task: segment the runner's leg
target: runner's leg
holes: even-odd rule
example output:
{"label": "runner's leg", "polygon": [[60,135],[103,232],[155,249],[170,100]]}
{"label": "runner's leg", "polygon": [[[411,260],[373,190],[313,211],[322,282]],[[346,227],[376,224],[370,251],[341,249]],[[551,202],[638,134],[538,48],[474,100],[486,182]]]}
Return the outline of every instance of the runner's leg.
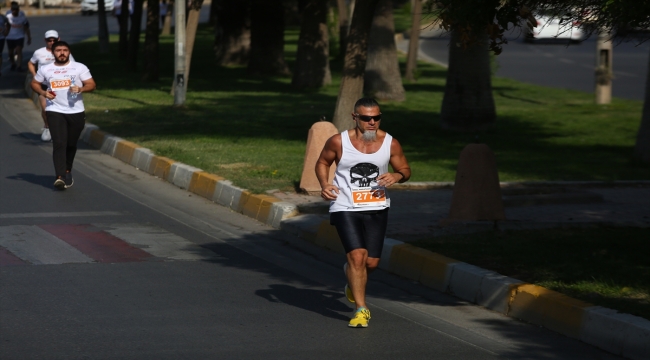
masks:
{"label": "runner's leg", "polygon": [[67,114],[67,131],[66,162],[66,170],[71,172],[77,149],[77,144],[80,136],[84,128],[85,122],[85,112],[80,112],[82,113]]}
{"label": "runner's leg", "polygon": [[68,141],[68,134],[67,130],[68,126],[65,119],[64,114],[48,111],[47,116],[49,123],[53,146],[53,159],[56,176],[64,178],[66,171],[66,149]]}

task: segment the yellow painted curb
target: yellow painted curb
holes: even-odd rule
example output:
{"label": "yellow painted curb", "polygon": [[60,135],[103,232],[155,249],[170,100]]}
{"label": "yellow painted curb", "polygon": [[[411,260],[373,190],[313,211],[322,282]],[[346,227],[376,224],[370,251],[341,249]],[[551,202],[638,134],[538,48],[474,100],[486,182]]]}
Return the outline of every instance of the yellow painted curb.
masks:
{"label": "yellow painted curb", "polygon": [[101,148],[102,145],[105,137],[107,134],[104,132],[100,130],[94,129],[96,130],[92,130],[90,134],[89,141],[92,146],[96,148]]}
{"label": "yellow painted curb", "polygon": [[330,224],[329,220],[325,220],[320,223],[316,236],[315,240],[315,244],[326,248],[339,253],[346,253],[343,247],[339,236],[335,226]]}
{"label": "yellow painted curb", "polygon": [[171,159],[165,157],[159,156],[153,156],[151,160],[148,172],[150,174],[166,180],[172,165],[175,161]]}
{"label": "yellow painted curb", "polygon": [[80,9],[30,9],[26,10],[22,10],[25,14],[27,17],[40,16],[54,15],[61,14],[71,14],[80,13]]}
{"label": "yellow painted curb", "polygon": [[248,193],[248,195],[244,196],[245,191],[240,199],[241,211],[243,214],[253,218],[261,222],[266,222],[270,212],[272,204],[279,201],[279,199],[268,195],[256,194],[252,194]]}
{"label": "yellow painted curb", "polygon": [[391,254],[388,266],[390,271],[405,278],[418,281],[422,272],[425,260],[431,252],[427,250],[407,244],[394,245]]}
{"label": "yellow painted curb", "polygon": [[113,157],[114,157],[130,165],[135,149],[142,147],[130,141],[122,140],[117,143]]}
{"label": "yellow painted curb", "polygon": [[225,179],[219,176],[215,175],[206,172],[200,171],[202,172],[194,172],[191,179],[188,191],[192,192],[198,195],[208,199],[212,200],[213,195],[218,181],[225,180]]}
{"label": "yellow painted curb", "polygon": [[547,328],[573,338],[580,338],[580,332],[585,308],[593,306],[593,305],[567,296],[552,290],[547,289],[536,285],[528,284],[513,286],[510,295],[509,309],[507,315],[521,319]]}
{"label": "yellow painted curb", "polygon": [[419,281],[424,285],[440,291],[446,291],[449,272],[449,265],[460,262],[460,261],[432,252],[428,251],[428,253],[424,254],[422,270],[421,271]]}

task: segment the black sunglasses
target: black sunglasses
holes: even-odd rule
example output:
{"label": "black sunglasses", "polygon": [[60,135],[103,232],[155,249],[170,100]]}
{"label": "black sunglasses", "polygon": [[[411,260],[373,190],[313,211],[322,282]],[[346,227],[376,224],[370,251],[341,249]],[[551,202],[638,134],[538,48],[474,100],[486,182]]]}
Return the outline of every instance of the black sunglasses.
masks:
{"label": "black sunglasses", "polygon": [[52,38],[48,38],[47,37],[46,42],[55,42],[59,39]]}
{"label": "black sunglasses", "polygon": [[364,115],[356,114],[356,117],[362,121],[367,122],[368,122],[371,120],[380,121],[381,119],[381,114],[373,116]]}

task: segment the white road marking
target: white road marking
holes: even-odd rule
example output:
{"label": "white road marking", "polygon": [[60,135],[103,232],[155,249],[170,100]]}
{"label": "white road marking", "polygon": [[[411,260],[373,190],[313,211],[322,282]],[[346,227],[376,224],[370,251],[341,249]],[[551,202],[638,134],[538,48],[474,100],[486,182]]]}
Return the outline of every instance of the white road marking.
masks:
{"label": "white road marking", "polygon": [[59,217],[75,217],[98,216],[118,216],[127,215],[127,212],[109,211],[96,211],[94,212],[56,212],[34,213],[18,213],[0,214],[0,219],[27,218],[36,218]]}
{"label": "white road marking", "polygon": [[206,260],[213,259],[217,257],[215,253],[199,246],[181,237],[154,226],[135,224],[92,224],[95,226],[115,236],[136,247],[140,248],[156,257],[167,258],[177,260]]}
{"label": "white road marking", "polygon": [[95,262],[92,258],[88,257],[72,246],[56,237],[48,232],[36,226],[20,225],[0,226],[0,245],[8,250],[16,256],[29,263],[38,265],[45,264],[86,263]]}

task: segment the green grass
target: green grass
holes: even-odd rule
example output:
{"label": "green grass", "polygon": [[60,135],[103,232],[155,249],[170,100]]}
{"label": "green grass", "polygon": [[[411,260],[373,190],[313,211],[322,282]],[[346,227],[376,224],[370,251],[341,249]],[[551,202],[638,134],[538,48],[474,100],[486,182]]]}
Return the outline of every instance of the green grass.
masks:
{"label": "green grass", "polygon": [[592,229],[564,229],[491,232],[466,235],[452,235],[420,240],[411,244],[527,282],[539,285],[591,303],[650,319],[650,257],[650,229],[604,227]]}
{"label": "green grass", "polygon": [[[211,28],[200,27],[195,47],[185,108],[172,108],[173,98],[170,94],[173,71],[173,37],[161,38],[161,78],[159,82],[147,83],[140,81],[141,74],[124,72],[122,62],[117,55],[117,38],[111,38],[111,54],[99,54],[97,42],[92,40],[73,46],[75,58],[89,66],[98,86],[96,92],[86,95],[87,119],[107,132],[126,138],[165,156],[222,176],[254,192],[276,189],[293,190],[300,180],[307,134],[311,125],[324,115],[331,120],[340,83],[341,62],[332,62],[333,84],[322,89],[306,91],[292,89],[288,77],[255,77],[247,75],[245,67],[218,67],[213,64],[213,33]],[[476,136],[495,151],[501,181],[530,180],[632,180],[650,179],[650,168],[634,160],[633,147],[641,116],[642,102],[616,99],[608,106],[594,105],[592,94],[530,85],[508,79],[494,78],[493,85],[498,116],[496,128],[482,134],[461,134],[441,130],[439,126],[440,107],[444,89],[446,70],[440,67],[420,63],[421,76],[418,82],[405,84],[407,100],[401,103],[382,102],[382,127],[400,140],[413,171],[412,181],[453,181],[458,157],[464,146],[474,141]],[[292,68],[297,45],[298,29],[289,29],[286,33],[286,58]]]}

